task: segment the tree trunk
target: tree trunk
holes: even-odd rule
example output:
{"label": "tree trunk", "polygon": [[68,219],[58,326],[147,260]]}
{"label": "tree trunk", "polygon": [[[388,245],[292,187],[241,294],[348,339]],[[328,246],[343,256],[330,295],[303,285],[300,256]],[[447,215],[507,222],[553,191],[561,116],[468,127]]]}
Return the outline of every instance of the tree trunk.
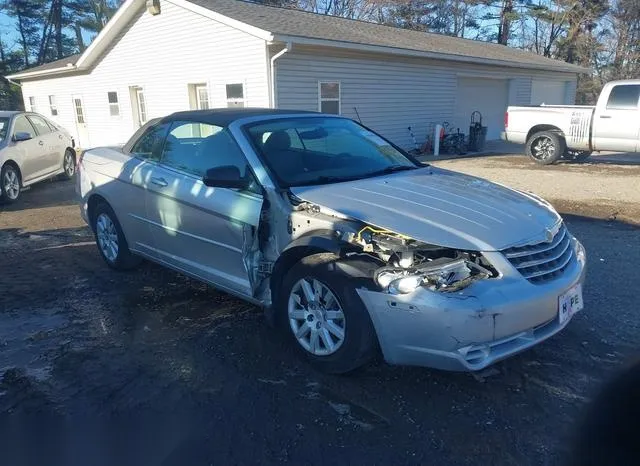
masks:
{"label": "tree trunk", "polygon": [[82,35],[82,29],[80,25],[74,23],[73,27],[76,38],[76,41],[80,52],[83,53],[86,48]]}
{"label": "tree trunk", "polygon": [[56,6],[53,10],[53,22],[55,29],[56,57],[59,59],[63,58],[64,54],[63,46],[62,21],[62,0],[52,0],[52,9],[54,4]]}
{"label": "tree trunk", "polygon": [[506,45],[508,44],[509,36],[510,35],[511,21],[514,7],[513,6],[513,0],[504,0],[501,12],[500,21],[497,40],[499,44]]}
{"label": "tree trunk", "polygon": [[19,36],[20,34],[20,40],[21,46],[23,50],[23,55],[25,67],[26,68],[30,66],[29,55],[29,49],[26,36],[25,26],[23,20],[22,14],[19,12],[17,13]]}

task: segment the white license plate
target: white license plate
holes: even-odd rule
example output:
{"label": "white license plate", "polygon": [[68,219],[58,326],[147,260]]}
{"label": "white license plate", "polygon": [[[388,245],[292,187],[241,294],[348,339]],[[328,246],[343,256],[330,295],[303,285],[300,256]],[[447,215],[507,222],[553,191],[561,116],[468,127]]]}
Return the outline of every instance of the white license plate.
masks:
{"label": "white license plate", "polygon": [[576,313],[583,309],[582,289],[580,283],[559,296],[559,322],[561,326],[566,322]]}

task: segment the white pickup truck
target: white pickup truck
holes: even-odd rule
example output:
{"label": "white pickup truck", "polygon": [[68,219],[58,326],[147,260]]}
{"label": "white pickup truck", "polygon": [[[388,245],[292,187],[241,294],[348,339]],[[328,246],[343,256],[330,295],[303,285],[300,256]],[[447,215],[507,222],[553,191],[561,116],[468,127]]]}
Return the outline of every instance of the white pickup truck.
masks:
{"label": "white pickup truck", "polygon": [[502,139],[512,142],[526,144],[526,154],[537,163],[545,165],[554,163],[563,158],[585,161],[593,151],[607,151],[640,152],[640,80],[612,81],[605,85],[595,106],[564,106],[548,105],[521,107],[508,107],[505,117],[505,131],[502,135]]}

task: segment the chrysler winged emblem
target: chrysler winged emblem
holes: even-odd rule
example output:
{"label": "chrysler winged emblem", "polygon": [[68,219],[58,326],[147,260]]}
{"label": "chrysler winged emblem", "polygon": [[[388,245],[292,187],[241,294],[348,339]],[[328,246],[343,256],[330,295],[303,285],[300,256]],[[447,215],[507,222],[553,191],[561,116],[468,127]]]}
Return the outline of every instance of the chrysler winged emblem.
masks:
{"label": "chrysler winged emblem", "polygon": [[545,231],[546,242],[551,243],[554,237],[554,233],[552,229],[547,228]]}

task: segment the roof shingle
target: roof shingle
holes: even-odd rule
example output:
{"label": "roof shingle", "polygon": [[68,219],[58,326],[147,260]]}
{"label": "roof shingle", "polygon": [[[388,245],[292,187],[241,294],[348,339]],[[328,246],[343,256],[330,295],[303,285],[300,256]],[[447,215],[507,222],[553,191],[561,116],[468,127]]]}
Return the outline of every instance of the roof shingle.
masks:
{"label": "roof shingle", "polygon": [[19,74],[26,73],[45,71],[54,69],[59,68],[63,68],[70,64],[75,65],[79,58],[80,58],[81,54],[75,54],[64,58],[26,69],[20,72]]}
{"label": "roof shingle", "polygon": [[387,47],[399,49],[489,60],[493,60],[546,69],[574,72],[586,72],[584,68],[564,62],[547,58],[534,53],[497,44],[432,33],[427,33],[362,21],[320,14],[299,10],[268,6],[240,0],[187,0],[192,3],[223,15],[277,35],[282,35]]}

